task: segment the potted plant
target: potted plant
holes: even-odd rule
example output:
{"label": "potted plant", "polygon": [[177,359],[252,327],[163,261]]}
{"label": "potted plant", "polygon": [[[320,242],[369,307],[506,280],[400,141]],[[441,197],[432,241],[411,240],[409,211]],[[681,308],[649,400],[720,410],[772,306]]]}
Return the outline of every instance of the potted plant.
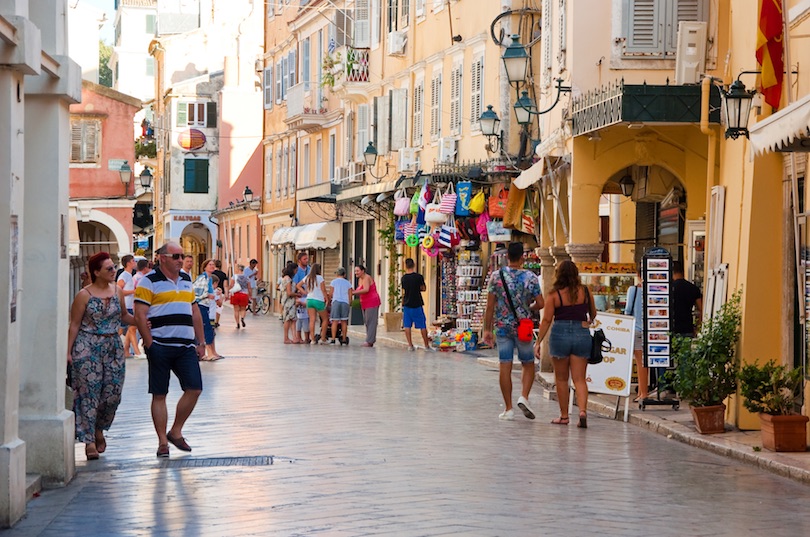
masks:
{"label": "potted plant", "polygon": [[394,332],[402,330],[403,315],[401,310],[402,304],[402,291],[398,277],[400,261],[402,254],[398,251],[395,236],[395,225],[396,219],[392,211],[388,216],[388,225],[379,231],[388,264],[387,295],[387,299],[388,311],[384,313],[384,320],[387,332]]}
{"label": "potted plant", "polygon": [[741,291],[738,290],[713,316],[703,322],[695,338],[681,337],[677,336],[673,337],[673,355],[675,362],[673,385],[680,397],[688,400],[698,433],[706,434],[725,432],[725,399],[736,392],[739,362],[735,352],[740,333],[741,311]]}
{"label": "potted plant", "polygon": [[740,393],[744,397],[743,406],[751,412],[759,413],[761,426],[761,434],[763,446],[771,451],[806,452],[806,425],[810,418],[795,413],[794,409],[796,398],[801,390],[803,378],[801,369],[793,369],[783,365],[778,365],[772,360],[763,365],[751,364],[742,367],[739,374],[740,386]]}

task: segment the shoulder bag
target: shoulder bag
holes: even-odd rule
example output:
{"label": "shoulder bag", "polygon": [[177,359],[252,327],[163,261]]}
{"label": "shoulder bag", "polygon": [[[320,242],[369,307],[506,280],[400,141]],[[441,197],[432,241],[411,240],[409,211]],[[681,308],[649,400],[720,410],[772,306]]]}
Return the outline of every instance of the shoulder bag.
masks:
{"label": "shoulder bag", "polygon": [[499,272],[504,288],[504,292],[511,310],[516,320],[518,320],[517,335],[518,340],[522,342],[531,342],[533,339],[534,322],[529,318],[522,318],[518,315],[515,307],[502,269]]}

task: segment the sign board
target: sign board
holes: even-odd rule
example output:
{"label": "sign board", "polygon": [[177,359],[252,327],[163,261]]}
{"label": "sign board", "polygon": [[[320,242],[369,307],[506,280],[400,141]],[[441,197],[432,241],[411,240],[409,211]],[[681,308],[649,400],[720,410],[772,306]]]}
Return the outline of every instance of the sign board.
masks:
{"label": "sign board", "polygon": [[672,330],[672,259],[668,251],[662,248],[654,248],[645,253],[643,260],[643,289],[644,321],[643,352],[645,365],[651,368],[655,367],[664,368],[671,367],[671,345],[670,334]]}
{"label": "sign board", "polygon": [[125,159],[108,159],[108,170],[118,172],[121,168],[128,161]]}
{"label": "sign board", "polygon": [[631,316],[599,312],[596,318],[596,324],[591,330],[601,328],[612,345],[611,351],[603,353],[604,360],[600,364],[588,365],[586,379],[589,392],[626,397],[630,395],[631,380],[633,361],[633,348],[635,324],[635,318]]}

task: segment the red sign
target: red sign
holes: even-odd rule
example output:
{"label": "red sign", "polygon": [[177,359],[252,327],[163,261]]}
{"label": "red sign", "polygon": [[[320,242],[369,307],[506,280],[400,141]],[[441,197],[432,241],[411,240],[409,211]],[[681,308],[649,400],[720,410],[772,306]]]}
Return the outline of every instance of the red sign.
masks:
{"label": "red sign", "polygon": [[178,137],[178,143],[183,149],[190,150],[195,150],[204,146],[206,141],[205,135],[202,131],[195,129],[190,129],[180,133]]}

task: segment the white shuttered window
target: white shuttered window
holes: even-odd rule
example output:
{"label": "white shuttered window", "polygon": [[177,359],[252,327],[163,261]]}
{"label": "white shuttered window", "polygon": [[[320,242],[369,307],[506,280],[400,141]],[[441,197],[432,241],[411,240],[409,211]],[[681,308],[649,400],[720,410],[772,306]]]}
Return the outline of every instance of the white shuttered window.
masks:
{"label": "white shuttered window", "polygon": [[462,84],[463,64],[457,64],[453,66],[451,73],[450,88],[450,131],[452,135],[460,135],[462,128]]}
{"label": "white shuttered window", "polygon": [[360,104],[357,108],[357,146],[356,155],[361,156],[367,147],[369,141],[370,119],[370,108],[368,104]]}
{"label": "white shuttered window", "polygon": [[412,145],[416,147],[422,146],[423,142],[424,108],[424,81],[420,80],[414,87],[413,106],[413,122]]}
{"label": "white shuttered window", "polygon": [[430,95],[430,137],[431,141],[437,141],[441,136],[441,83],[442,79],[441,72],[433,75],[431,80]]}
{"label": "white shuttered window", "polygon": [[473,58],[471,72],[471,82],[470,89],[471,93],[470,104],[470,114],[471,130],[476,131],[480,131],[480,123],[479,119],[482,113],[483,99],[484,63],[484,56],[482,54]]}
{"label": "white shuttered window", "polygon": [[100,120],[76,119],[71,121],[71,150],[70,163],[98,163],[100,159],[101,125]]}
{"label": "white shuttered window", "polygon": [[408,112],[407,95],[407,89],[403,88],[399,88],[391,91],[391,116],[390,120],[391,128],[391,133],[390,150],[396,151],[406,146],[407,142],[407,116]]}
{"label": "white shuttered window", "polygon": [[624,0],[623,20],[625,31],[624,56],[674,57],[677,45],[678,22],[708,21],[709,13],[709,0]]}

